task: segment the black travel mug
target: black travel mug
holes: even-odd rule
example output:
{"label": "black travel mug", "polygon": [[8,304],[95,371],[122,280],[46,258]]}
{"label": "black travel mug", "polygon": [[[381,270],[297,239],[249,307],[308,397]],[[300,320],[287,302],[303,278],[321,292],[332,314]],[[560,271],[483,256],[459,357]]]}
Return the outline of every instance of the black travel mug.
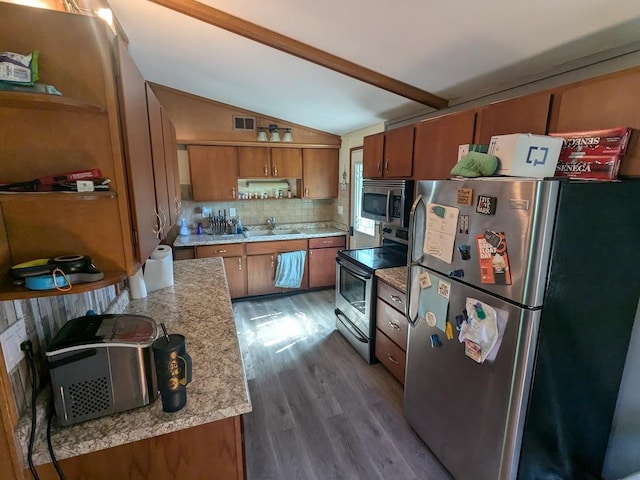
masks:
{"label": "black travel mug", "polygon": [[152,345],[159,389],[162,401],[163,411],[168,412],[176,412],[185,406],[187,399],[186,385],[191,382],[192,372],[192,359],[186,352],[186,338],[180,334],[171,334],[157,338]]}

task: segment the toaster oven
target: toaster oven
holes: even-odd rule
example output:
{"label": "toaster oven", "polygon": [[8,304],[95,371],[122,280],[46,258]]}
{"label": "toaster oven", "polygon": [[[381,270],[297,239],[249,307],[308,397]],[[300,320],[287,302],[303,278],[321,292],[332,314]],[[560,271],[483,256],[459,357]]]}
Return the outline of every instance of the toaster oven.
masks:
{"label": "toaster oven", "polygon": [[89,315],[69,320],[60,330],[46,351],[46,356],[50,374],[55,410],[60,425],[65,426],[149,404],[158,397],[157,381],[151,345],[159,333],[155,321],[149,317],[138,315],[106,315]]}

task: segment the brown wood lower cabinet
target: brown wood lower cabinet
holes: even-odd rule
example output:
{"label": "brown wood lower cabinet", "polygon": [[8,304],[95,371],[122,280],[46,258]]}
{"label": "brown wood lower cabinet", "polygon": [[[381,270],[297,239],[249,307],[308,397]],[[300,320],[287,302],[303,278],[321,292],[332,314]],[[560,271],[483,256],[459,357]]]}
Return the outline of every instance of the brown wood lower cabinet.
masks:
{"label": "brown wood lower cabinet", "polygon": [[[59,463],[67,478],[77,480],[108,480],[115,479],[146,480],[201,479],[209,478],[224,479],[244,479],[244,463],[242,441],[241,419],[237,416],[210,423],[114,447],[62,460]],[[37,468],[41,480],[53,480],[59,478],[53,466],[50,462]],[[29,470],[24,471],[25,478],[30,478]]]}
{"label": "brown wood lower cabinet", "polygon": [[219,257],[223,258],[229,291],[231,299],[242,297],[247,295],[247,279],[245,249],[244,244],[238,243],[234,244],[200,245],[195,247],[196,253],[196,258]]}
{"label": "brown wood lower cabinet", "polygon": [[[250,243],[246,244],[247,260],[247,294],[251,296],[254,295],[292,291],[298,289],[287,289],[275,287],[275,277],[278,259],[278,255],[281,253],[294,251],[307,250],[308,244],[306,239],[288,240]],[[306,260],[303,278],[299,289],[308,289],[308,259]]]}
{"label": "brown wood lower cabinet", "polygon": [[406,299],[406,294],[378,279],[377,283],[378,295],[376,306],[376,339],[375,354],[378,360],[404,385],[408,324],[404,315],[404,306]]}
{"label": "brown wood lower cabinet", "polygon": [[346,243],[346,236],[338,237],[326,237],[309,239],[309,257],[308,261],[309,271],[309,288],[330,287],[335,285],[336,272],[335,259],[338,251],[344,248]]}

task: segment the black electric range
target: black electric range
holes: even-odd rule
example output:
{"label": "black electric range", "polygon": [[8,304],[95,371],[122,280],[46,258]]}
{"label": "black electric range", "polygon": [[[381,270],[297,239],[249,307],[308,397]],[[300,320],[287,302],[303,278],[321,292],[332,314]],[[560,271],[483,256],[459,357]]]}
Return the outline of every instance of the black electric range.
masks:
{"label": "black electric range", "polygon": [[385,226],[383,229],[383,239],[382,246],[377,247],[338,251],[338,256],[357,265],[359,267],[369,273],[373,273],[376,269],[392,268],[407,265],[408,241],[408,230],[396,227]]}
{"label": "black electric range", "polygon": [[398,267],[407,265],[408,239],[408,230],[385,226],[383,230],[383,246],[377,247],[339,251],[336,258],[337,265],[336,272],[336,288],[335,292],[336,304],[336,327],[363,358],[369,363],[375,363],[375,337],[376,291],[375,270],[380,269]]}

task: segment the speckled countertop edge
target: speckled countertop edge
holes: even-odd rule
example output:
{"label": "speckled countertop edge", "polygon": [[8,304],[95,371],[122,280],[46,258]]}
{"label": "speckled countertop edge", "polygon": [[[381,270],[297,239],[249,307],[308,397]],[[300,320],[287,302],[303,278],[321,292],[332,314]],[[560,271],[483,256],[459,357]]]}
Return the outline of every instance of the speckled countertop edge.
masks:
{"label": "speckled countertop edge", "polygon": [[[303,239],[346,235],[348,232],[330,225],[304,224],[284,224],[279,226],[274,230],[275,234],[257,237],[246,237],[242,234],[216,235],[205,234],[199,235],[193,234],[186,236],[177,236],[172,247],[186,247],[202,245],[217,245],[235,243],[248,243],[269,241],[288,240]],[[278,229],[286,230],[293,229],[299,230],[300,234],[277,234]],[[264,229],[268,229],[264,226],[247,226],[247,230]]]}
{"label": "speckled countertop edge", "polygon": [[[148,438],[251,412],[252,408],[246,376],[238,342],[222,259],[218,258],[174,261],[174,286],[150,292],[146,298],[129,302],[124,313],[143,314],[165,323],[169,332],[183,334],[187,339],[187,349],[193,360],[193,380],[187,387],[188,396],[187,405],[180,411],[173,413],[163,412],[160,398],[147,406],[61,428],[52,428],[52,441],[57,458],[62,459]],[[35,464],[51,462],[46,447],[45,428],[40,427],[33,458]],[[29,430],[22,425],[18,430],[19,440],[25,452]]]}
{"label": "speckled countertop edge", "polygon": [[383,269],[377,269],[375,273],[377,277],[384,281],[390,285],[404,293],[406,293],[407,281],[407,266],[402,266],[400,267],[389,268]]}

